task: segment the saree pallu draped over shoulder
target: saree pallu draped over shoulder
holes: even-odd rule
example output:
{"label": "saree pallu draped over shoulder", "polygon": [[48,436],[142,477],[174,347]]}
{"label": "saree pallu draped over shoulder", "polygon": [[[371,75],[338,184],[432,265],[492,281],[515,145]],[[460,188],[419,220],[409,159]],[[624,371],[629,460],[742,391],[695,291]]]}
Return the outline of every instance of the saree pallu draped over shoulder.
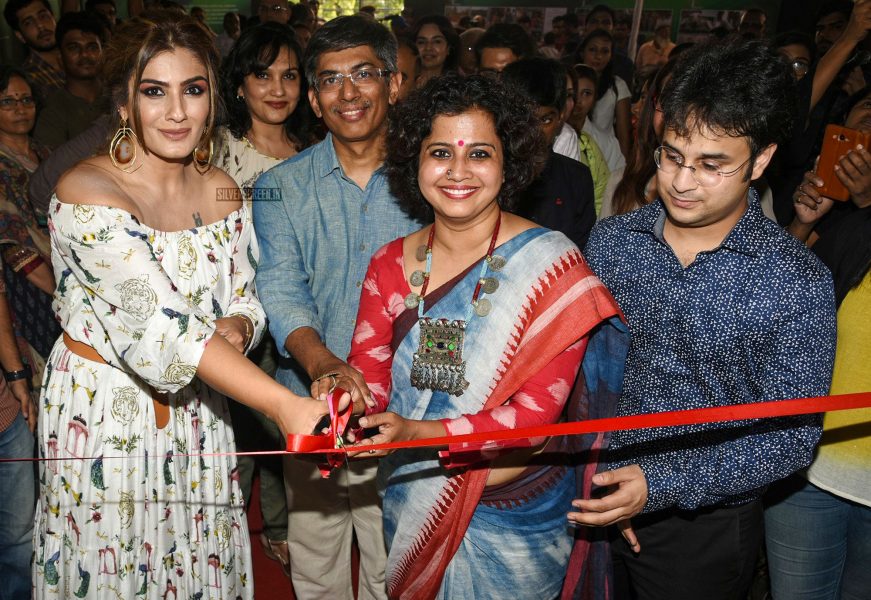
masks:
{"label": "saree pallu draped over shoulder", "polygon": [[[527,469],[515,481],[485,489],[492,459],[517,445],[498,443],[451,446],[441,458],[475,456],[469,468],[448,469],[429,449],[400,450],[381,460],[378,485],[384,492],[384,528],[388,546],[387,583],[390,598],[522,597],[551,598],[559,596],[573,546],[579,545],[565,523],[571,499],[590,486],[588,480],[596,470],[598,451],[606,441],[602,436],[571,440],[571,449],[581,453],[566,455],[565,444],[552,464]],[[494,306],[488,316],[471,318],[465,336],[466,377],[470,386],[461,396],[416,389],[409,384],[413,355],[418,350],[420,330],[415,311],[407,311],[395,321],[389,410],[409,419],[455,419],[504,405],[531,379],[571,346],[583,341],[587,348],[578,379],[568,403],[569,420],[613,415],[629,337],[614,299],[587,266],[577,248],[561,234],[532,228],[500,246],[495,253],[508,260],[500,271],[489,274],[499,280],[498,290],[488,296]],[[478,268],[473,267],[427,296],[427,316],[463,320],[478,279]],[[557,380],[553,392],[565,395],[574,382]],[[515,424],[499,422],[510,430]]]}

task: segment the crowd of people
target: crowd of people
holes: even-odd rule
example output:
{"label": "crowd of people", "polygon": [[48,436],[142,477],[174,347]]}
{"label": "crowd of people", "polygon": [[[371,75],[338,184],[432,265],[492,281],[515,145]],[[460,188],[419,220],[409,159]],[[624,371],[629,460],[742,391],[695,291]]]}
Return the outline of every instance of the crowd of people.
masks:
{"label": "crowd of people", "polygon": [[[255,590],[246,512],[256,481],[264,526],[257,542],[283,569],[300,599],[425,598],[730,599],[868,599],[871,552],[871,409],[581,435],[466,442],[385,451],[372,445],[561,423],[871,390],[871,152],[860,142],[835,157],[828,181],[817,162],[830,124],[871,135],[870,0],[826,3],[817,15],[815,32],[770,33],[763,10],[744,10],[738,31],[714,30],[708,42],[674,45],[667,22],[630,58],[623,24],[608,5],[557,16],[539,41],[527,21],[491,23],[407,12],[379,22],[371,9],[323,22],[317,1],[261,0],[253,16],[226,13],[220,34],[207,27],[203,10],[170,2],[131,2],[130,17],[119,21],[114,0],[65,1],[59,20],[46,0],[7,0],[3,15],[26,53],[21,65],[0,65],[0,437],[0,598],[253,598]],[[349,413],[348,460],[330,472],[314,457],[237,455],[237,451],[284,450],[288,435],[324,434],[337,413]]]}

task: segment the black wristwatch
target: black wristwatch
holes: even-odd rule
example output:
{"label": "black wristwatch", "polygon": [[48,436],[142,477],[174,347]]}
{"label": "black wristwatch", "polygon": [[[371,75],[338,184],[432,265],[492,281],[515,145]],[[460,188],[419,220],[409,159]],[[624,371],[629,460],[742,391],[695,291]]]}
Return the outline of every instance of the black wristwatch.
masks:
{"label": "black wristwatch", "polygon": [[13,382],[19,380],[25,380],[31,378],[32,372],[30,366],[25,365],[23,369],[15,371],[9,372],[4,372],[4,377],[7,382]]}

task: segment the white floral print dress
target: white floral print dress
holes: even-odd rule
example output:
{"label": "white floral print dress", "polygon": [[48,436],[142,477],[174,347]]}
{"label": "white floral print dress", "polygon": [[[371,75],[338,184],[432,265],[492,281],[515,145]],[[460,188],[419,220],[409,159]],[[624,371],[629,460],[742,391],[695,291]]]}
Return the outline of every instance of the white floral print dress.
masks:
{"label": "white floral print dress", "polygon": [[[166,600],[253,598],[249,539],[233,456],[208,456],[236,450],[225,398],[195,377],[198,361],[215,330],[214,319],[241,313],[256,324],[256,338],[262,335],[265,316],[253,290],[257,250],[249,213],[244,206],[219,222],[177,232],[159,232],[142,225],[125,210],[102,206],[66,204],[53,199],[50,211],[52,259],[57,285],[54,309],[65,331],[74,339],[94,347],[108,364],[93,362],[70,352],[60,339],[49,358],[41,399],[39,429],[40,469],[40,491],[34,536],[35,556],[33,568],[35,598],[161,599]],[[170,408],[169,424],[158,429],[149,386],[166,395]]]}

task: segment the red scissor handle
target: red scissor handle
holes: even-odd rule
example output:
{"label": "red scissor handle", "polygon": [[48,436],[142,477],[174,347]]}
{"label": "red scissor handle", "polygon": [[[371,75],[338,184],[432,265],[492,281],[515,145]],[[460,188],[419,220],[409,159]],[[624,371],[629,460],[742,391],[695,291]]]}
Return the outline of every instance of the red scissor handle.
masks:
{"label": "red scissor handle", "polygon": [[[353,403],[349,403],[343,411],[339,412],[338,408],[340,400],[346,391],[337,387],[328,393],[327,399],[330,415],[330,432],[323,434],[287,434],[287,452],[308,453],[339,448],[342,444],[342,438],[351,416]],[[328,478],[332,469],[339,467],[344,463],[344,456],[340,453],[326,453],[327,464],[318,464],[322,477]]]}

